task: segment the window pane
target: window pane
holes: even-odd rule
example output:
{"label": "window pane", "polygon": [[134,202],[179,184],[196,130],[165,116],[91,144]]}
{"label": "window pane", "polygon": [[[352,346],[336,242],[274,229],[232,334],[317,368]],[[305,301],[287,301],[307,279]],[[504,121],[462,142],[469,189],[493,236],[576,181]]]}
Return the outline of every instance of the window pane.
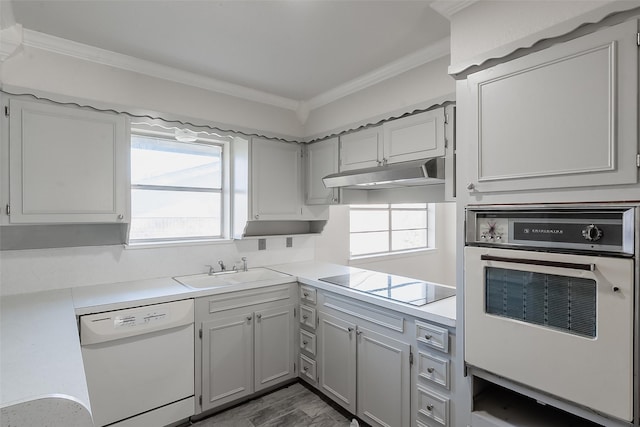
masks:
{"label": "window pane", "polygon": [[426,230],[417,230],[395,231],[392,232],[392,251],[404,250],[427,247],[427,235]]}
{"label": "window pane", "polygon": [[133,185],[148,185],[171,186],[202,188],[221,188],[221,155],[222,151],[220,146],[194,143],[187,143],[157,138],[141,136],[132,136],[131,161],[131,181]]}
{"label": "window pane", "polygon": [[350,232],[375,231],[388,230],[389,224],[389,212],[386,210],[382,211],[372,210],[365,211],[355,210],[350,210]]}
{"label": "window pane", "polygon": [[427,227],[427,215],[426,211],[414,211],[410,210],[406,211],[402,211],[394,210],[392,213],[392,229],[395,230],[412,229],[421,228],[423,229]]}
{"label": "window pane", "polygon": [[388,242],[388,232],[374,232],[372,233],[361,233],[351,234],[350,239],[350,250],[352,256],[374,253],[386,252],[389,251]]}
{"label": "window pane", "polygon": [[221,193],[178,191],[168,191],[132,189],[131,195],[132,211],[132,219],[130,235],[130,240],[151,239],[161,239],[205,237],[217,237],[221,235]]}

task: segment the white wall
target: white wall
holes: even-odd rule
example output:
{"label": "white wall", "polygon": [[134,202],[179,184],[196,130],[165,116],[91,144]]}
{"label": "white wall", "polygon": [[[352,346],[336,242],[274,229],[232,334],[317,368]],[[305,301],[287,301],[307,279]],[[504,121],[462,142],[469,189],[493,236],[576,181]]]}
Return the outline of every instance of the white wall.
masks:
{"label": "white wall", "polygon": [[[342,130],[354,124],[361,124],[372,118],[378,120],[389,117],[389,113],[405,112],[409,109],[428,101],[448,95],[452,95],[455,91],[455,82],[448,74],[449,56],[433,61],[350,95],[314,110],[310,114],[305,126],[305,135],[310,136],[317,136],[329,131]],[[450,96],[451,102],[455,98]]]}
{"label": "white wall", "polygon": [[586,0],[560,0],[550,1],[528,0],[511,1],[497,0],[481,0],[457,12],[451,19],[451,64],[458,64],[480,56],[494,49],[521,39],[588,12],[595,10],[613,2],[613,0],[590,1]]}
{"label": "white wall", "polygon": [[456,285],[455,273],[456,213],[455,203],[441,203],[435,205],[435,249],[430,251],[418,252],[411,254],[395,255],[354,260],[349,260],[349,206],[332,206],[330,213],[331,218],[324,231],[316,240],[316,260],[337,263],[376,271],[380,271],[453,286]]}
{"label": "white wall", "polygon": [[0,80],[5,88],[7,85],[27,88],[105,104],[133,108],[137,111],[148,110],[152,112],[167,113],[190,118],[269,132],[273,134],[299,137],[303,136],[303,126],[298,120],[294,111],[245,100],[222,94],[133,72],[30,47],[24,47],[23,50],[0,64]]}
{"label": "white wall", "polygon": [[213,264],[218,271],[217,260],[223,260],[229,269],[245,255],[248,260],[248,267],[254,267],[291,262],[312,260],[314,256],[314,236],[295,236],[293,240],[293,247],[287,249],[285,237],[267,238],[267,250],[257,251],[258,239],[251,239],[219,244],[154,248],[125,249],[121,246],[105,246],[31,250],[0,251],[0,295],[6,295],[99,284],[201,273],[208,271],[207,264]]}

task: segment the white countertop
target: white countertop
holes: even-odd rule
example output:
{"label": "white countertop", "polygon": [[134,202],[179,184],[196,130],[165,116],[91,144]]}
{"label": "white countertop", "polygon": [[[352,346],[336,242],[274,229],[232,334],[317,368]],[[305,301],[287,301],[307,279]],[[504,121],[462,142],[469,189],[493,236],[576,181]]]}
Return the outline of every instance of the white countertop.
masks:
{"label": "white countertop", "polygon": [[361,271],[363,269],[312,261],[276,265],[267,267],[290,275],[292,277],[213,289],[192,289],[182,285],[170,277],[92,286],[3,297],[1,302],[0,357],[0,407],[3,425],[41,425],[46,420],[46,424],[54,426],[92,426],[89,400],[75,316],[211,295],[295,281],[356,299],[449,327],[455,327],[456,297],[451,297],[419,307],[390,300],[320,281],[319,278]]}

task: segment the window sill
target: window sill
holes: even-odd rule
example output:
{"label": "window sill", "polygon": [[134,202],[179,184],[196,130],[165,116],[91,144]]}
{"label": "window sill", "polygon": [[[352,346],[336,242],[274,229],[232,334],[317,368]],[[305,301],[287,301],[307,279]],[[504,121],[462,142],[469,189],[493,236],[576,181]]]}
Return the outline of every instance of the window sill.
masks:
{"label": "window sill", "polygon": [[145,242],[137,242],[125,244],[125,249],[137,250],[138,249],[163,248],[172,247],[204,246],[208,245],[229,244],[234,242],[234,239],[210,239],[208,240],[180,241]]}
{"label": "window sill", "polygon": [[412,257],[415,256],[428,255],[428,254],[437,252],[439,250],[436,248],[426,248],[422,249],[408,250],[406,251],[389,253],[368,255],[356,256],[349,258],[349,265],[353,264],[366,263],[376,261],[385,260],[389,260]]}

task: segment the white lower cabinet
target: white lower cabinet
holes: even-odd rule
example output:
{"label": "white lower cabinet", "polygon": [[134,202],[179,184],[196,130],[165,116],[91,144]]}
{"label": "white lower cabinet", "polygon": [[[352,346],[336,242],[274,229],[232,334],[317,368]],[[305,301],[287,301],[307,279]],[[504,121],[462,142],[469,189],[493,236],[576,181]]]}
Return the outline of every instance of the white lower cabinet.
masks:
{"label": "white lower cabinet", "polygon": [[296,284],[286,284],[265,288],[204,297],[196,300],[196,323],[199,327],[196,354],[196,396],[200,398],[195,412],[200,413],[240,399],[262,390],[294,378],[295,374],[295,305],[294,300]]}
{"label": "white lower cabinet", "polygon": [[373,426],[410,426],[410,397],[411,387],[410,364],[411,345],[372,329],[380,329],[375,324],[346,315],[342,316],[320,311],[319,318],[319,387],[321,391],[352,413]]}

